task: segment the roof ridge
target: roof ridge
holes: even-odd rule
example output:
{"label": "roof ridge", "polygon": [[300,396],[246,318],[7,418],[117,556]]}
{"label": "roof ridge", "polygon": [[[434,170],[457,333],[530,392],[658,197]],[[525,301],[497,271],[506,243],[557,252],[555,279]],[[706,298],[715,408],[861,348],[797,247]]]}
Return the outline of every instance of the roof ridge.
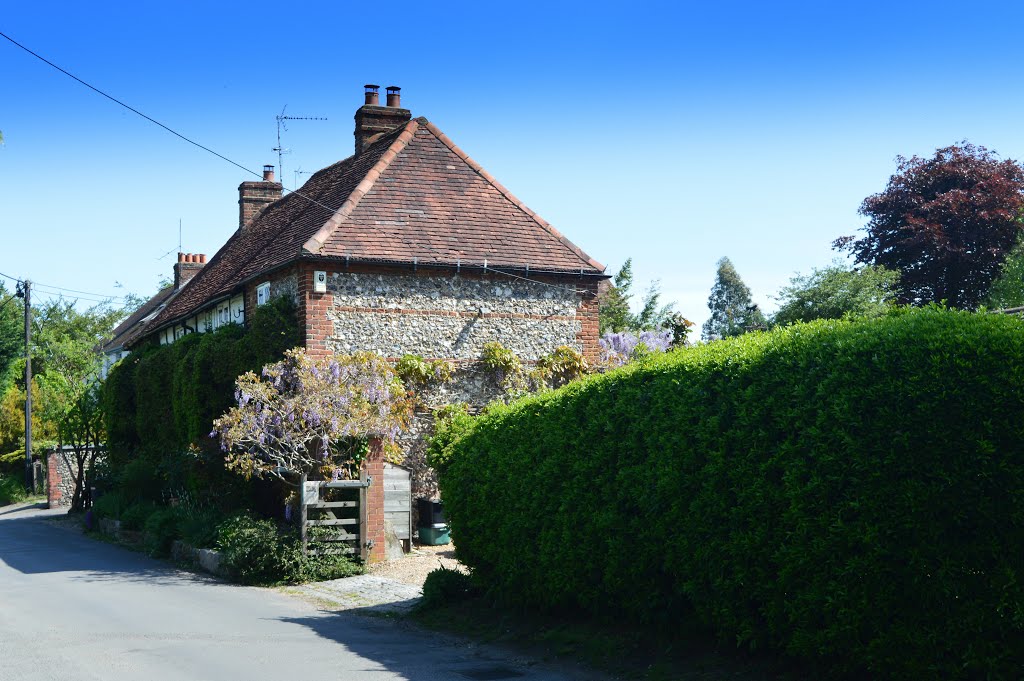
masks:
{"label": "roof ridge", "polygon": [[601,272],[605,271],[605,266],[591,257],[521,201],[478,163],[462,150],[435,125],[426,119],[421,117],[413,120],[421,122],[425,129],[429,131],[443,144],[460,158],[515,206],[531,217],[536,223],[557,239],[588,265]]}
{"label": "roof ridge", "polygon": [[417,118],[411,120],[403,125],[399,134],[350,194],[342,205],[313,236],[304,243],[301,250],[312,255],[317,255],[333,234],[351,215],[361,200],[372,188],[376,181],[398,155],[414,137],[422,119]]}

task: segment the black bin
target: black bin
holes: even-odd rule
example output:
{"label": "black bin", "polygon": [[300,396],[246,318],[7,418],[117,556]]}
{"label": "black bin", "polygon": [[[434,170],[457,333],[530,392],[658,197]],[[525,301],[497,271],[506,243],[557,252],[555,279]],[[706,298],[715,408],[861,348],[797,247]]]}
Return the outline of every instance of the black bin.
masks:
{"label": "black bin", "polygon": [[426,499],[418,499],[418,527],[430,527],[447,524],[443,509],[443,502]]}

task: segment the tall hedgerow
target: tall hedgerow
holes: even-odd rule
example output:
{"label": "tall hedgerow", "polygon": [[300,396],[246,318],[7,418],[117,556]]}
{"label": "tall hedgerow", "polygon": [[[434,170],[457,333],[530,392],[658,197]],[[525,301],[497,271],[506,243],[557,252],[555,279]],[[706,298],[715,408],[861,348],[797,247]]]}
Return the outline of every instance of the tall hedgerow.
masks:
{"label": "tall hedgerow", "polygon": [[293,301],[283,297],[255,309],[249,327],[231,325],[209,333],[189,335],[171,344],[140,347],[113,368],[104,385],[103,394],[105,418],[112,464],[117,465],[139,455],[157,458],[176,453],[207,440],[213,421],[232,404],[236,377],[248,371],[257,371],[265,364],[279,360],[286,350],[299,344],[300,339]]}
{"label": "tall hedgerow", "polygon": [[456,549],[481,585],[518,603],[548,608],[573,607],[593,613],[672,625],[682,622],[707,626],[731,643],[783,651],[818,666],[817,675],[887,678],[1018,678],[1024,656],[1024,321],[1010,317],[925,309],[864,321],[822,321],[678,351],[505,406],[495,406],[483,418],[448,418],[434,452]]}

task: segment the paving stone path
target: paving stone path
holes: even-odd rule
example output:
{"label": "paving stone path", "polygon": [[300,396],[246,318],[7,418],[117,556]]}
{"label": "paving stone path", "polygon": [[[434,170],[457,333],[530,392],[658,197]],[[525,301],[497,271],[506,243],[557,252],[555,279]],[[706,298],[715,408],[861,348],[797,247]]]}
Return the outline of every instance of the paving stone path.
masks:
{"label": "paving stone path", "polygon": [[394,580],[373,575],[361,575],[352,577],[292,587],[284,587],[283,592],[299,595],[335,610],[351,610],[358,609],[363,612],[388,614],[408,612],[422,597],[422,588]]}

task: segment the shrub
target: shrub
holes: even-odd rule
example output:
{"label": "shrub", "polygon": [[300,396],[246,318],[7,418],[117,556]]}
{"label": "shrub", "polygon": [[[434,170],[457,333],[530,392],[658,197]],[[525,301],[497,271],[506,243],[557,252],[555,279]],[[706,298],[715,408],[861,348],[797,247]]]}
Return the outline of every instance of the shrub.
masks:
{"label": "shrub", "polygon": [[563,345],[558,347],[549,354],[539,359],[535,371],[536,382],[553,387],[560,387],[590,372],[589,364],[579,351],[568,346]]}
{"label": "shrub", "polygon": [[119,519],[124,511],[130,505],[123,494],[119,492],[106,492],[93,502],[92,510],[93,514],[98,518]]}
{"label": "shrub", "polygon": [[12,477],[6,477],[0,476],[0,505],[6,505],[23,501],[27,496],[24,483]]}
{"label": "shrub", "polygon": [[217,549],[221,552],[224,567],[232,577],[245,584],[272,584],[281,582],[293,569],[287,564],[295,558],[280,541],[276,525],[269,520],[258,520],[245,515],[239,515],[225,521],[218,529]]}
{"label": "shrub", "polygon": [[122,530],[140,531],[144,528],[149,516],[157,510],[157,506],[151,502],[136,502],[127,507],[121,514],[120,518]]}
{"label": "shrub", "polygon": [[769,647],[822,664],[822,673],[892,678],[1016,678],[1024,661],[1024,346],[1024,321],[1007,317],[931,309],[895,313],[875,320],[814,322],[670,353],[505,406],[497,405],[468,426],[438,430],[444,440],[430,449],[442,462],[440,483],[458,554],[487,590],[535,607],[576,607],[600,616],[614,602],[618,616],[673,625],[683,618],[714,629],[722,638],[750,647]]}
{"label": "shrub", "polygon": [[11,479],[24,478],[25,474],[25,449],[20,449],[1,455],[0,456],[0,476]]}
{"label": "shrub", "polygon": [[459,438],[471,428],[474,420],[469,416],[467,406],[462,403],[454,403],[443,407],[435,412],[433,436],[427,441],[426,457],[428,465],[439,472],[443,471],[452,453],[452,448]]}
{"label": "shrub", "polygon": [[428,609],[451,604],[467,599],[478,593],[468,574],[452,569],[441,567],[430,572],[427,576],[422,589],[423,595],[418,607],[422,609]]}
{"label": "shrub", "polygon": [[[294,571],[287,578],[289,582],[321,582],[325,580],[335,580],[363,573],[362,565],[344,554],[315,554],[311,552],[306,556],[302,556],[300,550],[299,560]],[[330,544],[317,546],[316,541],[338,534],[329,527],[309,527],[309,548],[322,548],[334,546]],[[294,538],[296,550],[300,547],[298,538]]]}
{"label": "shrub", "polygon": [[218,525],[221,520],[221,516],[216,510],[207,510],[187,511],[183,513],[179,519],[179,530],[183,541],[196,548],[211,548],[216,546],[218,537]]}
{"label": "shrub", "polygon": [[144,535],[143,544],[146,552],[150,555],[156,557],[165,557],[170,554],[171,544],[182,535],[179,530],[180,512],[174,508],[161,508],[151,513],[147,518],[144,525]]}
{"label": "shrub", "polygon": [[394,371],[408,387],[418,389],[434,382],[444,383],[451,379],[454,368],[451,362],[444,360],[427,361],[422,356],[411,354],[404,354],[395,365]]}
{"label": "shrub", "polygon": [[302,556],[300,539],[294,531],[281,532],[273,521],[259,520],[246,515],[240,515],[231,518],[220,525],[218,532],[217,548],[222,554],[223,565],[236,580],[247,584],[270,585],[284,582],[291,583],[339,578],[361,573],[363,567],[342,555]]}
{"label": "shrub", "polygon": [[142,500],[150,502],[155,502],[161,498],[162,492],[162,483],[157,470],[157,464],[149,459],[142,458],[129,461],[117,472],[117,488],[124,491],[124,496],[137,500]]}

